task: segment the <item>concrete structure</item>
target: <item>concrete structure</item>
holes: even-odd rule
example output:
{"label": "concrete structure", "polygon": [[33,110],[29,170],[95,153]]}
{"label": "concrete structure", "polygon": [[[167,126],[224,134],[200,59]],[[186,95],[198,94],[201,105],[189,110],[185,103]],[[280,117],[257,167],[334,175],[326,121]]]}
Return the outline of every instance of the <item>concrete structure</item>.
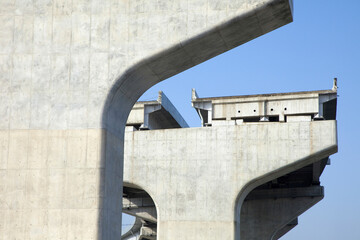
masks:
{"label": "concrete structure", "polygon": [[127,117],[134,103],[149,87],[176,74],[288,23],[292,22],[292,2],[288,0],[194,0],[190,1],[176,0],[94,0],[90,1],[50,0],[1,0],[0,8],[0,195],[0,239],[120,239],[124,130]]}
{"label": "concrete structure", "polygon": [[[132,109],[127,120],[126,132],[132,132],[138,130],[144,130],[167,129],[188,127],[188,125],[173,105],[161,90],[156,101],[149,101],[137,102]],[[134,240],[141,239],[156,239],[157,221],[157,215],[155,205],[152,199],[146,192],[131,184],[125,183],[123,190],[123,212],[136,217],[133,227],[127,232],[122,235],[122,239]],[[139,175],[142,172],[139,168],[132,171],[138,171]]]}
{"label": "concrete structure", "polygon": [[[124,188],[123,211],[142,220],[131,231],[134,235],[137,231],[140,239],[156,239],[160,240],[173,239],[235,239],[249,240],[266,239],[278,239],[297,224],[297,217],[323,198],[324,192],[319,179],[328,161],[329,156],[337,151],[336,112],[337,88],[335,80],[333,90],[244,96],[205,98],[199,98],[193,89],[192,102],[205,127],[199,128],[160,129],[151,131],[135,131],[134,127],[129,128],[125,135]],[[139,103],[145,113],[147,103]],[[135,239],[126,234],[123,239]],[[137,105],[134,111],[140,111]]]}
{"label": "concrete structure", "polygon": [[132,126],[136,129],[147,130],[161,129],[180,128],[188,127],[189,126],[177,110],[162,91],[160,91],[158,98],[156,101],[137,102],[132,109],[127,120],[126,126]]}

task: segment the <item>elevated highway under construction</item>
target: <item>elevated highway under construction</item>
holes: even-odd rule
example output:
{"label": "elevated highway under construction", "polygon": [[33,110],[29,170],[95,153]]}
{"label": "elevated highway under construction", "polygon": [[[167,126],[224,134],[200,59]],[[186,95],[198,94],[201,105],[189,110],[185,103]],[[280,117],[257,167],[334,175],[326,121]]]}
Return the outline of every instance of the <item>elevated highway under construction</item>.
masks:
{"label": "elevated highway under construction", "polygon": [[215,235],[215,239],[234,239],[234,234],[242,240],[278,239],[297,225],[299,216],[318,202],[324,197],[324,188],[320,184],[320,176],[326,166],[330,163],[329,156],[337,151],[336,118],[337,87],[335,79],[332,90],[228,97],[199,98],[194,89],[192,95],[192,103],[202,122],[202,128],[188,128],[186,123],[163,93],[159,92],[158,100],[136,103],[130,114],[126,129],[125,140],[123,212],[137,217],[134,225],[121,239],[195,239],[209,239]]}

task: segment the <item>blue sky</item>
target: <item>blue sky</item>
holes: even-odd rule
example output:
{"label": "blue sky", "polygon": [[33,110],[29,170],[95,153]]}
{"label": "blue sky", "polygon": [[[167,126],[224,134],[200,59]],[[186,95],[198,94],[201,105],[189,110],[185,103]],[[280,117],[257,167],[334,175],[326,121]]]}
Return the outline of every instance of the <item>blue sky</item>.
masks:
{"label": "blue sky", "polygon": [[[321,178],[321,182],[325,187],[325,199],[299,217],[299,225],[281,239],[288,240],[318,239],[335,240],[343,239],[350,240],[360,240],[360,157],[357,153],[360,148],[360,126],[358,121],[360,117],[360,107],[358,99],[360,87],[359,75],[360,71],[360,1],[356,0],[341,1],[337,0],[294,0],[294,22],[221,55],[158,84],[149,90],[140,99],[147,100],[156,98],[158,90],[163,90],[180,112],[191,127],[200,126],[200,121],[195,111],[191,106],[191,88],[196,88],[200,97],[223,96],[331,89],[333,77],[338,77],[338,110],[337,114],[338,126],[339,152],[331,157],[331,165],[326,168]],[[124,219],[124,224],[128,223],[128,219]]]}

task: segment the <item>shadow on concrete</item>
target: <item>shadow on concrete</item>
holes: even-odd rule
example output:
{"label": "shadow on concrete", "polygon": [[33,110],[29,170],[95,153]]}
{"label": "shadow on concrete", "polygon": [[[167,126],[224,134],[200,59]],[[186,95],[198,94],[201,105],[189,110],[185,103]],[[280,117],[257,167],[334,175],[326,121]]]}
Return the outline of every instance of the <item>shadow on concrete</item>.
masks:
{"label": "shadow on concrete", "polygon": [[208,31],[192,37],[136,64],[123,73],[115,82],[108,94],[102,115],[102,127],[105,132],[102,138],[103,153],[102,162],[104,169],[100,184],[100,192],[104,194],[100,201],[99,206],[101,213],[99,217],[98,240],[120,239],[121,233],[122,176],[123,166],[124,142],[124,132],[126,121],[132,107],[142,94],[153,85],[240,45],[280,27],[292,21],[292,0],[275,0],[262,5],[247,13],[234,18],[213,28]]}

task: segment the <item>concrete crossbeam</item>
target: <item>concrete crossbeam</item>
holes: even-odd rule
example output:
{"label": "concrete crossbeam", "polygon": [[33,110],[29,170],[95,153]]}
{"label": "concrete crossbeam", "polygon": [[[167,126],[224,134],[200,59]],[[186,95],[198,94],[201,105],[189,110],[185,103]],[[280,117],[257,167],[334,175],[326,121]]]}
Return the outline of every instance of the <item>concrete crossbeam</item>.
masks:
{"label": "concrete crossbeam", "polygon": [[[124,182],[143,188],[154,201],[157,208],[158,240],[175,239],[179,236],[183,239],[214,239],[238,239],[240,235],[241,223],[241,217],[240,210],[243,205],[243,201],[254,188],[266,182],[321,160],[337,151],[336,121],[312,121],[314,122],[268,123],[256,123],[233,126],[222,126],[207,128],[179,129],[147,131],[126,132],[125,145]],[[301,200],[298,205],[303,209],[307,209],[307,199],[322,199],[322,187],[317,187],[293,192]],[[279,198],[278,202],[286,201],[291,196],[291,192],[272,190],[274,194],[278,193],[283,198]],[[299,215],[294,214],[292,217],[286,216],[285,224]],[[296,213],[302,212],[297,209]]]}

